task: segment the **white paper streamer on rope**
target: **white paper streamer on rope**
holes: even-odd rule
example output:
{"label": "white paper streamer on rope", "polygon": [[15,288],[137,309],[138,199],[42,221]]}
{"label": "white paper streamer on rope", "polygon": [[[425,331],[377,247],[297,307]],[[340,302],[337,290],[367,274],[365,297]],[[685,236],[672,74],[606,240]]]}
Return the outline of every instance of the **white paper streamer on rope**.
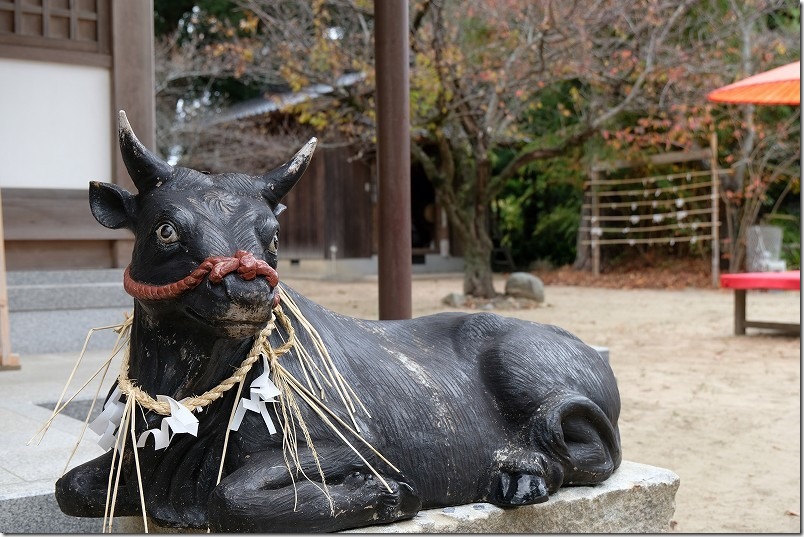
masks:
{"label": "white paper streamer on rope", "polygon": [[116,385],[113,392],[104,404],[103,410],[88,426],[92,431],[101,436],[97,443],[105,450],[111,449],[115,444],[117,439],[114,433],[120,424],[126,404],[120,401],[122,393]]}
{"label": "white paper streamer on rope", "polygon": [[257,412],[261,415],[270,434],[275,434],[277,431],[270,417],[266,403],[271,402],[277,402],[276,398],[281,393],[270,379],[270,368],[267,359],[263,355],[263,373],[252,382],[250,386],[250,398],[241,398],[230,426],[231,430],[236,431],[238,430],[247,411]]}
{"label": "white paper streamer on rope", "polygon": [[153,436],[154,440],[154,449],[162,449],[168,446],[175,435],[182,433],[187,433],[197,437],[198,425],[198,420],[184,405],[168,396],[162,395],[157,395],[157,400],[169,403],[171,414],[163,418],[160,427],[146,430],[140,436],[137,443],[137,447],[143,447],[147,440],[149,434]]}

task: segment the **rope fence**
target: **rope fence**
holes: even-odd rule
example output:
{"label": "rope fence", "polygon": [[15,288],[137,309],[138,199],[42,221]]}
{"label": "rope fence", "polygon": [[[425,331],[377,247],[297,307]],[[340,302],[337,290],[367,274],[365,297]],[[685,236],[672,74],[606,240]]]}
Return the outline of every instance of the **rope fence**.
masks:
{"label": "rope fence", "polygon": [[692,160],[690,153],[667,154],[654,156],[641,163],[622,162],[615,165],[599,165],[591,167],[590,180],[585,182],[589,200],[582,204],[584,217],[579,230],[586,235],[580,244],[591,247],[593,271],[596,276],[600,273],[600,246],[669,245],[711,243],[712,257],[712,283],[717,286],[719,278],[719,221],[720,175],[730,173],[730,169],[719,168],[717,164],[717,136],[712,134],[709,149],[695,151],[695,156],[708,163],[709,169],[700,169],[648,176],[607,179],[605,174],[646,164],[671,165]]}

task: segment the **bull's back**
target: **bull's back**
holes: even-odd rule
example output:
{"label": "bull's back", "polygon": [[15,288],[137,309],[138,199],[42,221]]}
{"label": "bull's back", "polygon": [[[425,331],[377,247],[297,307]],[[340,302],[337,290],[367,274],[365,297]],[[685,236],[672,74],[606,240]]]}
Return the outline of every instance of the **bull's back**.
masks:
{"label": "bull's back", "polygon": [[453,505],[457,502],[476,500],[493,465],[495,452],[518,445],[523,441],[512,421],[519,421],[516,411],[520,401],[538,401],[556,383],[573,383],[573,379],[556,379],[550,375],[555,368],[562,375],[575,373],[560,364],[568,353],[586,354],[577,368],[586,369],[592,351],[572,335],[558,328],[487,313],[469,314],[450,312],[401,321],[369,321],[340,316],[310,302],[310,308],[305,313],[321,335],[337,367],[364,403],[372,417],[364,422],[364,436],[411,479],[426,506]]}
{"label": "bull's back", "polygon": [[[493,400],[479,380],[477,346],[460,337],[464,321],[459,315],[442,314],[408,321],[378,322],[337,317],[324,329],[317,327],[339,369],[365,405],[372,418],[364,420],[364,436],[374,445],[411,480],[426,506],[454,505],[456,501],[472,501],[482,484],[478,478],[491,464],[493,452],[506,442],[506,429]],[[443,477],[438,481],[431,479],[435,474]]]}

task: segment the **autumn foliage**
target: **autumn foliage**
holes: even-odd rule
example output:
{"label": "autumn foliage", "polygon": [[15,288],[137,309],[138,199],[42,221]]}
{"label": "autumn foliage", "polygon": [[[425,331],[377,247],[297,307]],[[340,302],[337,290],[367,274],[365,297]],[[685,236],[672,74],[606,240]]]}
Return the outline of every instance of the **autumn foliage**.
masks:
{"label": "autumn foliage", "polygon": [[[569,200],[545,209],[539,218],[548,218],[553,210],[574,211],[581,205],[583,177],[592,162],[610,159],[633,159],[667,151],[707,147],[711,132],[718,132],[720,164],[736,168],[723,187],[723,249],[734,271],[740,267],[745,229],[777,203],[768,193],[799,194],[798,108],[713,105],[706,102],[707,92],[750,74],[794,60],[799,49],[800,7],[781,0],[464,0],[411,0],[410,69],[412,156],[424,170],[464,247],[466,294],[494,296],[490,255],[499,238],[491,234],[503,216],[498,209],[522,204],[526,193],[544,192],[545,176],[554,185],[566,181]],[[284,105],[282,117],[294,119],[297,130],[316,132],[324,140],[350,142],[366,158],[372,158],[376,139],[374,101],[374,36],[373,3],[369,0],[220,0],[195,3],[176,30],[165,30],[158,51],[162,125],[165,142],[185,145],[191,121],[184,119],[183,129],[176,129],[170,115],[181,99],[183,117],[208,116],[243,97],[324,88],[315,97]],[[561,217],[562,233],[540,235],[563,241],[580,220]],[[528,189],[526,183],[543,180],[540,189]],[[295,138],[286,121],[283,139]],[[525,240],[533,230],[520,228],[517,232]],[[207,105],[187,107],[206,96]]]}

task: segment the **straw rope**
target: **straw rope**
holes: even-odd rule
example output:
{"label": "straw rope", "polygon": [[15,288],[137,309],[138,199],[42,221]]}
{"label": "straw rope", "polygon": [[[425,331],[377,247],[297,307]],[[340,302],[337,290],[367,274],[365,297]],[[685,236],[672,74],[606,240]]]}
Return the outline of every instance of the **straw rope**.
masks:
{"label": "straw rope", "polygon": [[[185,399],[180,402],[191,411],[202,408],[221,398],[228,391],[236,385],[242,382],[253,366],[260,358],[265,347],[269,347],[268,339],[275,326],[273,318],[268,324],[257,336],[247,356],[236,370],[233,375],[222,381],[216,386],[198,396]],[[129,364],[129,354],[128,349],[123,358],[118,383],[121,392],[135,399],[140,406],[146,408],[164,416],[169,416],[171,412],[169,403],[157,401],[128,378]],[[273,361],[291,350],[296,343],[295,331],[288,317],[284,314],[281,305],[274,308],[274,316],[288,333],[288,339],[283,345],[273,350],[271,357]]]}

